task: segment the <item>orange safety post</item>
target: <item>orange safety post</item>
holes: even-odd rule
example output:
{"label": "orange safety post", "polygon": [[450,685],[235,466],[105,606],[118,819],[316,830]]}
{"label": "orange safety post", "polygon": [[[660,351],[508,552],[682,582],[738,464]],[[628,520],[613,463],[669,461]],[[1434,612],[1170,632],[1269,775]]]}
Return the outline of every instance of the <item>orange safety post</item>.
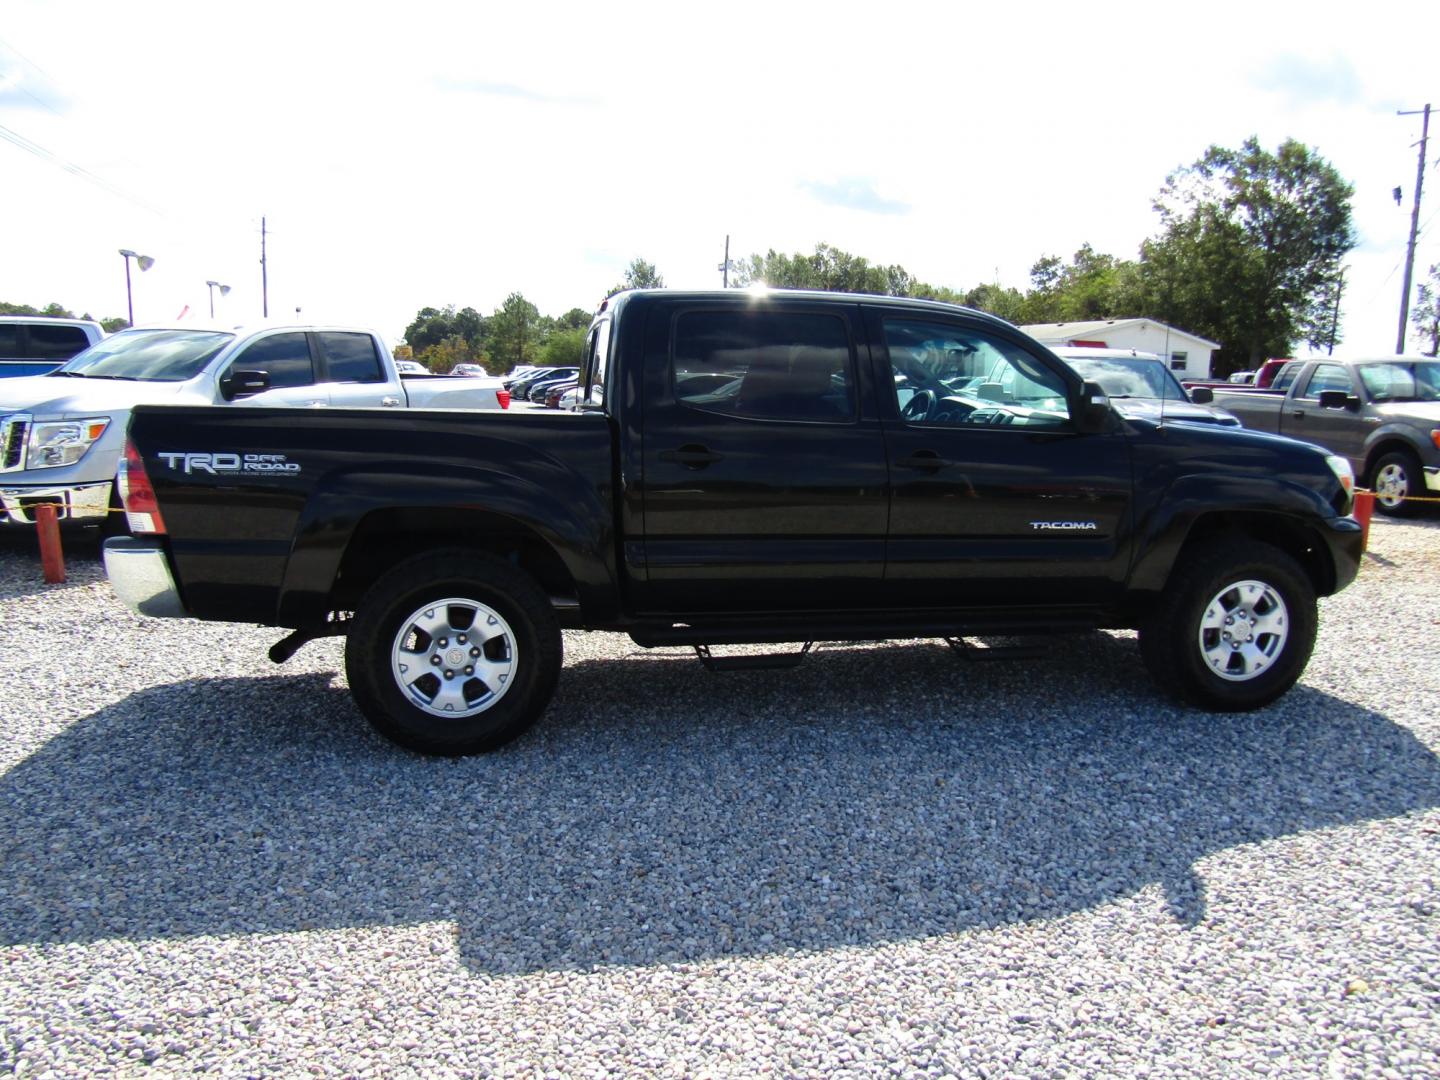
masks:
{"label": "orange safety post", "polygon": [[1362,550],[1368,549],[1368,536],[1373,512],[1375,495],[1372,491],[1356,490],[1354,497],[1353,515],[1362,527]]}
{"label": "orange safety post", "polygon": [[34,509],[44,578],[45,583],[63,583],[66,579],[56,507],[51,504],[40,504]]}

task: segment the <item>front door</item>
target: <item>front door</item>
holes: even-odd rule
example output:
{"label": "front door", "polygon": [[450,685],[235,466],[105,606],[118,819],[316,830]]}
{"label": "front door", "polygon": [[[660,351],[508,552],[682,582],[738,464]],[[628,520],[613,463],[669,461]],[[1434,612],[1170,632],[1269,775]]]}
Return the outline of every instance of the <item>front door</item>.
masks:
{"label": "front door", "polygon": [[645,410],[642,464],[645,576],[640,605],[644,610],[672,612],[820,611],[867,607],[876,602],[882,577],[887,510],[887,482],[884,443],[858,349],[861,332],[857,305],[738,297],[734,306],[685,308],[681,301],[650,309],[645,359]]}
{"label": "front door", "polygon": [[892,479],[886,586],[896,601],[919,607],[1094,605],[1116,598],[1123,586],[1130,558],[1131,453],[1122,429],[1107,434],[1080,434],[1069,413],[1081,381],[1055,358],[980,320],[893,309],[868,316]]}

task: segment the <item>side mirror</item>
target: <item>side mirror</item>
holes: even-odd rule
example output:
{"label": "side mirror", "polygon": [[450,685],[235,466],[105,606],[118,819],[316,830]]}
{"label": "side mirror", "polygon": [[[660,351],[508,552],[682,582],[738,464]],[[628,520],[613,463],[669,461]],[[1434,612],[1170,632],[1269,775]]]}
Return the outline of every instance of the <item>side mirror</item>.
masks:
{"label": "side mirror", "polygon": [[270,388],[269,373],[265,371],[240,369],[231,371],[220,380],[219,387],[222,396],[228,401],[255,395]]}
{"label": "side mirror", "polygon": [[1321,408],[1357,410],[1361,403],[1357,396],[1342,390],[1322,390],[1318,396],[1318,401]]}
{"label": "side mirror", "polygon": [[1206,387],[1194,387],[1189,389],[1189,396],[1192,403],[1204,405],[1211,404],[1214,400],[1214,393],[1212,388]]}
{"label": "side mirror", "polygon": [[1078,402],[1079,407],[1075,420],[1078,430],[1082,433],[1103,433],[1111,429],[1115,417],[1107,394],[1097,382],[1085,381]]}

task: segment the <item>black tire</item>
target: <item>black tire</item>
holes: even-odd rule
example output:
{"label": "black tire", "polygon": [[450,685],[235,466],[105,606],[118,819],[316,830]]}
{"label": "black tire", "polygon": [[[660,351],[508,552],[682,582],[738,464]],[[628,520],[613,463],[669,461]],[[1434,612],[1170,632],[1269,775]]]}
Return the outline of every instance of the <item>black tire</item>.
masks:
{"label": "black tire", "polygon": [[1380,512],[1396,517],[1408,517],[1418,513],[1423,505],[1410,500],[1424,496],[1423,470],[1419,460],[1407,451],[1394,451],[1383,456],[1376,462],[1370,477],[1370,489],[1376,493],[1375,506]]}
{"label": "black tire", "polygon": [[426,754],[455,756],[492,751],[524,733],[542,714],[553,693],[562,663],[562,642],[558,624],[545,593],[528,574],[493,557],[460,549],[438,551],[406,560],[379,579],[363,597],[349,631],[346,649],[346,674],[357,705],[377,731],[399,745]]}
{"label": "black tire", "polygon": [[1303,673],[1313,648],[1318,622],[1315,590],[1309,578],[1292,557],[1269,545],[1240,538],[1221,538],[1212,541],[1214,548],[1177,567],[1161,599],[1140,630],[1141,656],[1157,685],[1181,700],[1215,711],[1244,711],[1263,707],[1287,691]]}

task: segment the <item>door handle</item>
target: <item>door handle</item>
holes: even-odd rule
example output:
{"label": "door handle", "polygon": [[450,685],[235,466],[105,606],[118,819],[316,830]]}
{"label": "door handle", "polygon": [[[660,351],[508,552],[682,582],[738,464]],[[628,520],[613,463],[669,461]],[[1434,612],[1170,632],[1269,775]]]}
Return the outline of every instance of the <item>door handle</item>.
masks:
{"label": "door handle", "polygon": [[399,397],[387,396],[381,399],[381,403],[382,407],[397,407],[400,405],[400,401]]}
{"label": "door handle", "polygon": [[939,470],[955,463],[942,458],[933,450],[918,450],[908,457],[898,459],[895,464],[901,467],[928,470]]}
{"label": "door handle", "polygon": [[658,456],[659,460],[663,462],[682,464],[692,469],[702,468],[712,463],[723,460],[723,454],[708,451],[704,446],[689,444],[674,450],[661,451]]}
{"label": "door handle", "polygon": [[1302,409],[1296,409],[1291,411],[1290,415],[1296,419],[1303,419],[1307,413]]}

